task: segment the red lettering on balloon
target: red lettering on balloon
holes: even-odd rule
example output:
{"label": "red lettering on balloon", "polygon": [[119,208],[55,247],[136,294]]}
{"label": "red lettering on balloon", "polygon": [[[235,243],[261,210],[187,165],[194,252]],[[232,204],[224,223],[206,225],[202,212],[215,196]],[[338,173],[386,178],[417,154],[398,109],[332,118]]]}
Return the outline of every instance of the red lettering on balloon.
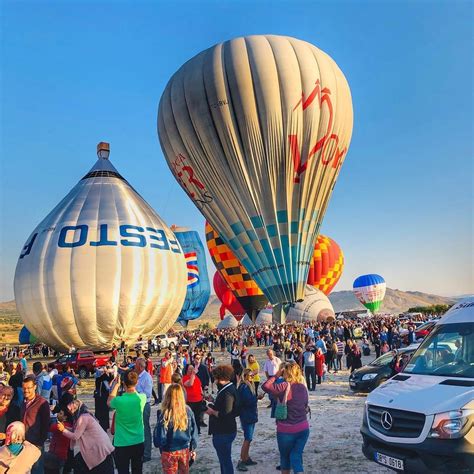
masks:
{"label": "red lettering on balloon", "polygon": [[191,184],[195,185],[198,189],[204,190],[205,186],[194,176],[194,170],[190,165],[186,163],[186,158],[182,154],[178,154],[175,159],[171,164],[171,166],[178,180],[181,185],[186,191],[191,198],[195,199],[195,193],[188,188],[188,185]]}
{"label": "red lettering on balloon", "polygon": [[[331,91],[327,88],[322,88],[319,79],[315,83],[315,87],[306,99],[303,91],[301,98],[295,106],[294,111],[301,105],[303,110],[307,109],[316,99],[321,111],[325,104],[329,114],[328,122],[325,134],[320,138],[309,152],[304,163],[302,160],[297,135],[288,135],[289,143],[295,171],[294,183],[299,183],[301,174],[305,172],[312,157],[319,151],[321,151],[320,159],[322,164],[326,166],[332,161],[332,167],[336,168],[341,159],[347,151],[347,148],[340,150],[338,146],[339,142],[338,135],[330,132],[333,126],[334,113],[330,95]],[[328,145],[335,140],[334,152],[327,156]]]}

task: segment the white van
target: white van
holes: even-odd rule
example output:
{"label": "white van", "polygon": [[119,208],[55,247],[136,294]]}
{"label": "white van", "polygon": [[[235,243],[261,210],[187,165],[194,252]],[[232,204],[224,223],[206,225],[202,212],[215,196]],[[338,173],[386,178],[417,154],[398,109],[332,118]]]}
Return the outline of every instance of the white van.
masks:
{"label": "white van", "polygon": [[474,472],[474,296],[454,305],[437,324],[415,353],[404,371],[391,379],[372,392],[367,398],[361,431],[363,439],[363,453],[369,459],[398,471],[418,472]]}

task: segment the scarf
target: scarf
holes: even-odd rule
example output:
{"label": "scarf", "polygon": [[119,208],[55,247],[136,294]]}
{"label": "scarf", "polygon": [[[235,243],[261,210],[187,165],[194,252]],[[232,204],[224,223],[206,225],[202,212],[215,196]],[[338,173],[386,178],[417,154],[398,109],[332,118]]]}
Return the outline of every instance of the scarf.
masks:
{"label": "scarf", "polygon": [[7,446],[7,447],[10,452],[15,456],[18,456],[20,452],[21,452],[23,448],[23,444],[21,443],[12,443]]}

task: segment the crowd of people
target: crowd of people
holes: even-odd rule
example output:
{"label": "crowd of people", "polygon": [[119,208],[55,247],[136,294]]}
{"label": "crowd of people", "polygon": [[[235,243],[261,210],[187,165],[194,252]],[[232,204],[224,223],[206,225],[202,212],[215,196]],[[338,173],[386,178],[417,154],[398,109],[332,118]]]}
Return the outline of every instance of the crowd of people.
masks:
{"label": "crowd of people", "polygon": [[[127,355],[114,348],[106,366],[96,369],[94,389],[94,412],[76,394],[81,381],[69,367],[58,367],[35,360],[30,369],[24,353],[18,350],[15,361],[6,351],[0,366],[0,473],[114,473],[142,473],[144,463],[152,459],[152,444],[160,450],[162,471],[166,473],[187,473],[199,450],[199,440],[204,434],[201,428],[207,428],[220,465],[221,473],[233,473],[232,448],[239,425],[244,437],[236,469],[243,472],[258,462],[251,457],[251,445],[259,418],[258,400],[267,397],[271,417],[275,419],[276,441],[280,455],[279,468],[283,474],[303,472],[303,451],[309,436],[309,394],[331,374],[346,369],[352,371],[361,366],[362,351],[373,346],[377,355],[401,346],[400,325],[396,319],[375,318],[365,321],[338,321],[327,323],[273,325],[187,331],[182,333],[174,350],[158,351],[158,358],[147,351]],[[254,350],[259,347],[266,347],[266,358],[261,369]],[[355,341],[355,327],[362,329],[362,345]],[[156,421],[150,419],[152,405],[158,405]],[[228,358],[228,363],[215,363],[217,358]],[[409,327],[407,344],[411,343]]]}

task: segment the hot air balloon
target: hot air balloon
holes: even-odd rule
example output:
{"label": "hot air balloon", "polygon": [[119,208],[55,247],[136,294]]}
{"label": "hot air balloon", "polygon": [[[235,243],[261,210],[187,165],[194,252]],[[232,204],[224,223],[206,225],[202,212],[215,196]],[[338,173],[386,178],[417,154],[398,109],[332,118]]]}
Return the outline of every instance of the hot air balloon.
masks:
{"label": "hot air balloon", "polygon": [[240,324],[244,327],[248,327],[254,324],[254,323],[250,317],[247,315],[249,314],[245,314],[244,318],[241,320]]}
{"label": "hot air balloon", "polygon": [[362,275],[355,280],[353,284],[353,291],[355,295],[362,304],[373,313],[379,310],[385,295],[386,289],[386,284],[384,278],[376,274],[370,274],[366,275]]}
{"label": "hot air balloon", "polygon": [[273,311],[271,307],[267,307],[267,308],[262,309],[259,313],[256,320],[256,324],[259,325],[267,325],[272,324],[273,316]]}
{"label": "hot air balloon", "polygon": [[20,316],[29,329],[42,341],[59,350],[65,350],[72,345],[78,348],[107,349],[123,340],[127,343],[134,342],[141,335],[145,336],[167,331],[175,322],[182,307],[186,293],[187,271],[182,249],[171,231],[155,212],[109,162],[109,145],[101,142],[98,146],[98,160],[92,168],[34,230],[22,250],[17,264],[14,284],[15,298]]}
{"label": "hot air balloon", "polygon": [[344,263],[344,255],[338,244],[332,239],[323,235],[318,235],[310,265],[307,283],[322,291],[325,295],[329,295],[339,280],[342,274]]}
{"label": "hot air balloon", "polygon": [[238,326],[238,322],[233,315],[228,315],[218,323],[217,328],[220,329],[233,328],[237,328]]}
{"label": "hot air balloon", "polygon": [[160,101],[158,116],[158,134],[165,157],[175,178],[274,306],[302,300],[317,236],[351,138],[353,119],[351,94],[346,79],[334,61],[326,54],[309,43],[294,38],[271,35],[260,35],[237,38],[211,47],[185,63],[170,79]]}
{"label": "hot air balloon", "polygon": [[268,301],[246,270],[240,263],[230,249],[222,240],[212,227],[206,222],[205,232],[208,249],[212,259],[217,269],[244,309],[254,321],[258,312],[261,308],[265,307]]}
{"label": "hot air balloon", "polygon": [[330,322],[335,320],[335,314],[332,304],[324,293],[311,285],[307,285],[305,293],[305,299],[301,302],[295,303],[291,305],[288,311],[286,321],[289,322]]}
{"label": "hot air balloon", "polygon": [[183,250],[188,272],[188,280],[186,298],[177,321],[186,328],[189,321],[200,317],[208,302],[210,294],[210,284],[207,269],[205,251],[198,233],[181,227],[172,226],[171,228]]}
{"label": "hot air balloon", "polygon": [[213,285],[216,295],[221,302],[220,313],[220,317],[222,321],[225,315],[225,311],[227,310],[238,320],[242,319],[245,313],[245,311],[225,281],[220,273],[216,271],[213,278]]}
{"label": "hot air balloon", "polygon": [[19,344],[34,344],[37,342],[37,338],[32,334],[30,332],[26,326],[23,326],[20,331],[19,334]]}

